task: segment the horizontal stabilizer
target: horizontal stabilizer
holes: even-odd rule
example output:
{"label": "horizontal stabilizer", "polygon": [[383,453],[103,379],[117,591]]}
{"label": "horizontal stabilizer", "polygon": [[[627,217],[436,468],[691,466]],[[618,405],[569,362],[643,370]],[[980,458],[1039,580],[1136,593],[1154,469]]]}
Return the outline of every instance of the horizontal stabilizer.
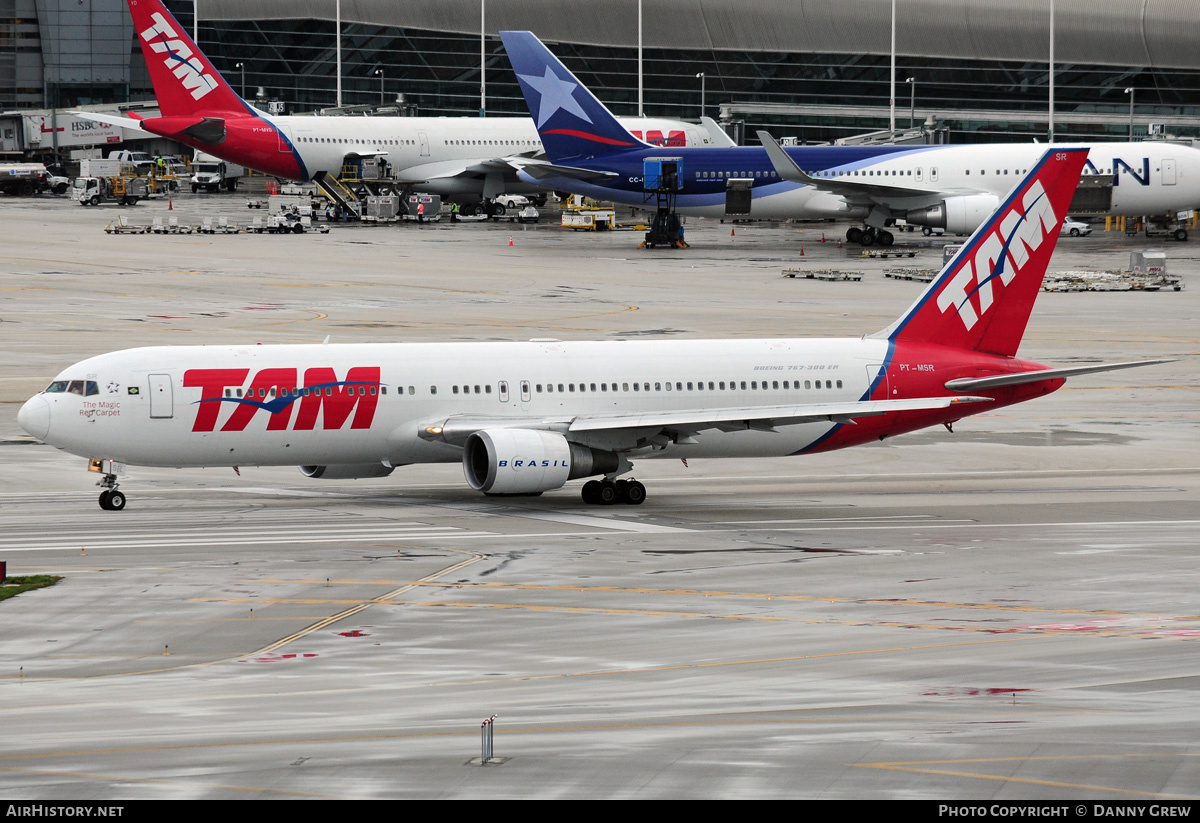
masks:
{"label": "horizontal stabilizer", "polygon": [[80,119],[101,124],[139,132],[145,132],[140,120],[128,117],[90,112],[75,111],[69,113]]}
{"label": "horizontal stabilizer", "polygon": [[946,390],[961,392],[969,392],[1057,379],[1061,379],[1088,374],[1174,362],[1176,359],[1154,359],[1148,360],[1086,366],[1058,368],[989,376],[977,378],[965,378],[948,381],[945,385]]}
{"label": "horizontal stabilizer", "polygon": [[543,163],[528,163],[520,165],[520,169],[536,179],[541,180],[562,177],[584,181],[596,181],[609,179],[619,176],[614,172]]}

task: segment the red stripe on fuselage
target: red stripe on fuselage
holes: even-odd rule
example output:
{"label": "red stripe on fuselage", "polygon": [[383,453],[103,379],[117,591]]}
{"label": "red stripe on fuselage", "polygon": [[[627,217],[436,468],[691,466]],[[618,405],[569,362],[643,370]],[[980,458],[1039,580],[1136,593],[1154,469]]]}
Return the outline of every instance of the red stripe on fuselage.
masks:
{"label": "red stripe on fuselage", "polygon": [[571,129],[552,129],[545,132],[547,134],[558,134],[576,137],[608,145],[631,146],[636,145],[626,141],[621,141]]}

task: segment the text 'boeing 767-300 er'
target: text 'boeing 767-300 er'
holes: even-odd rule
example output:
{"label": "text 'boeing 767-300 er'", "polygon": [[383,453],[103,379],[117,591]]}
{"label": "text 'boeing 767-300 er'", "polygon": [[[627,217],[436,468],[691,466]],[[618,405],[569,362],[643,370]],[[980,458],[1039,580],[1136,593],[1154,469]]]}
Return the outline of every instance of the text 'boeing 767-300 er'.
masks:
{"label": "text 'boeing 767-300 er'", "polygon": [[[136,35],[142,48],[162,117],[148,119],[81,113],[79,117],[168,137],[216,157],[284,179],[300,181],[341,175],[344,164],[365,157],[382,157],[392,166],[399,183],[463,201],[494,198],[501,193],[544,192],[545,187],[524,182],[516,176],[520,168],[544,162],[537,130],[527,117],[442,117],[272,116],[248,105],[226,81],[159,0],[128,0]],[[632,118],[622,123],[653,144],[668,146],[733,145],[711,119],[703,126],[660,118]]]}
{"label": "text 'boeing 767-300 er'", "polygon": [[[847,219],[864,221],[846,232],[850,242],[890,245],[895,237],[887,229],[901,219],[909,224],[966,236],[990,216],[1013,185],[1037,162],[1048,146],[1032,144],[780,147],[766,132],[758,133],[764,147],[684,148],[665,152],[634,137],[531,32],[505,31],[501,36],[550,162],[523,168],[520,177],[552,188],[653,210],[657,197],[644,186],[646,161],[671,156],[679,168],[675,208],[680,214],[713,217]],[[1200,149],[1163,142],[1095,143],[1071,147],[1088,149],[1088,184],[1068,211],[1131,216],[1175,214],[1200,207]],[[1176,239],[1186,239],[1186,231],[1179,227]]]}
{"label": "text 'boeing 767-300 er'", "polygon": [[402,465],[461,461],[469,487],[491,495],[528,495],[558,489],[571,479],[593,477],[581,489],[585,503],[642,503],[647,492],[641,482],[625,479],[634,459],[805,455],[858,445],[1039,397],[1058,389],[1069,376],[1141,364],[1127,363],[1053,369],[1015,357],[1087,153],[1079,149],[1047,151],[909,309],[890,327],[861,339],[796,339],[152,347],[99,355],[68,367],[19,410],[21,428],[45,443],[89,459],[92,470],[102,473],[100,507],[121,510],[127,500],[116,484],[126,464],[168,467],[296,465],[313,478],[382,477]]}

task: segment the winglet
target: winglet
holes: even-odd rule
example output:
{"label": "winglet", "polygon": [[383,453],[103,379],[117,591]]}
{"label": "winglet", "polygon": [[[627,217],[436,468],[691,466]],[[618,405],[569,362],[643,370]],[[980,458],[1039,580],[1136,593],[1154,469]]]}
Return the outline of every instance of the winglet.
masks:
{"label": "winglet", "polygon": [[772,165],[781,178],[788,181],[805,185],[812,185],[816,182],[800,168],[768,132],[760,130],[757,135]]}

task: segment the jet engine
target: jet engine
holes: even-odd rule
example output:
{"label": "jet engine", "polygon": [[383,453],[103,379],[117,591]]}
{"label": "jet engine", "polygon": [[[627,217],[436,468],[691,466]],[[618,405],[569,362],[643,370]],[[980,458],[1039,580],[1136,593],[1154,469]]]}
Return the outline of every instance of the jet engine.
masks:
{"label": "jet engine", "polygon": [[316,465],[299,466],[300,470],[306,477],[315,479],[336,480],[384,477],[390,475],[395,467],[378,463],[352,464]]}
{"label": "jet engine", "polygon": [[909,210],[904,216],[906,223],[943,229],[950,233],[966,235],[971,233],[994,213],[999,204],[999,200],[994,194],[976,194],[949,198],[936,205],[921,209]]}
{"label": "jet engine", "polygon": [[489,429],[472,433],[465,442],[463,457],[464,474],[470,487],[488,494],[531,494],[560,488],[570,479],[617,471],[619,459],[615,453],[594,449],[567,441],[560,433],[522,429]]}

